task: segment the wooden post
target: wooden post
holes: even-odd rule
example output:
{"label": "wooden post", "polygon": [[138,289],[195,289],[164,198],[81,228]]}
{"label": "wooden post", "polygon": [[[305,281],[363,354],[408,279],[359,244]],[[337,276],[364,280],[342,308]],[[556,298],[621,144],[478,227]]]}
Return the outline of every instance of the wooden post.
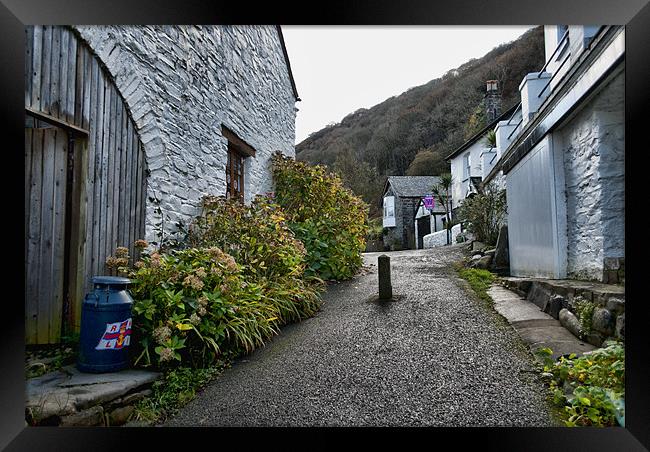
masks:
{"label": "wooden post", "polygon": [[392,300],[392,289],[390,269],[390,257],[386,255],[380,255],[378,258],[378,268],[379,290],[379,300]]}

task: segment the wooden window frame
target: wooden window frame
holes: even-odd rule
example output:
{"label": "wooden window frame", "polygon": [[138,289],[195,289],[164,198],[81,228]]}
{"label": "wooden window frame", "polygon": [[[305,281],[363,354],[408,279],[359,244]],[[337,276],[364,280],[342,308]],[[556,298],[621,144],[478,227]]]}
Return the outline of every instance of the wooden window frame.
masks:
{"label": "wooden window frame", "polygon": [[[227,174],[226,183],[226,198],[236,198],[242,202],[244,201],[244,165],[245,156],[240,153],[236,148],[229,143],[227,152],[228,154],[226,169]],[[237,188],[235,188],[235,181],[238,181]]]}
{"label": "wooden window frame", "polygon": [[[240,202],[244,202],[245,196],[244,186],[245,180],[245,161],[247,157],[255,157],[256,152],[254,148],[236,135],[233,131],[222,125],[222,134],[228,141],[227,152],[226,175],[226,198],[237,198]],[[234,180],[238,181],[239,190],[235,189]],[[236,170],[239,166],[239,171]]]}

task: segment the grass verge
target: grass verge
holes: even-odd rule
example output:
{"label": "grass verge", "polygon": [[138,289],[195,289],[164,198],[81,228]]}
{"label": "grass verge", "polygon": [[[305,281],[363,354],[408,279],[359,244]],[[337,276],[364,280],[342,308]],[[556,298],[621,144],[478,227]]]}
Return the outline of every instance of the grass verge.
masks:
{"label": "grass verge", "polygon": [[461,278],[466,280],[477,295],[484,301],[491,302],[492,300],[487,291],[496,278],[494,274],[486,270],[478,269],[466,268],[459,263],[458,262],[455,266],[456,271]]}
{"label": "grass verge", "polygon": [[155,425],[164,423],[181,408],[194,399],[198,391],[229,367],[231,362],[223,360],[207,368],[179,367],[169,371],[160,379],[154,382],[152,386],[152,394],[136,404],[134,413],[130,420],[147,425]]}

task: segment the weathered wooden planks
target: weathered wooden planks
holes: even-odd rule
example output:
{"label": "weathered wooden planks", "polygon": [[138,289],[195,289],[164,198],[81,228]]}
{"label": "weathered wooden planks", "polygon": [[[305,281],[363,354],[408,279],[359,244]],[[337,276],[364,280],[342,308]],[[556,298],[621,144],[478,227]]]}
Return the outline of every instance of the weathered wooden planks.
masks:
{"label": "weathered wooden planks", "polygon": [[[117,88],[97,58],[70,28],[56,26],[26,26],[25,105],[37,119],[27,118],[25,137],[25,186],[26,318],[28,343],[57,342],[61,327],[62,303],[67,293],[71,292],[72,304],[67,320],[77,323],[82,295],[91,288],[91,276],[109,273],[104,261],[119,246],[127,246],[134,257],[133,241],[144,236],[146,188],[146,160],[135,125]],[[72,168],[68,168],[66,155],[69,133],[75,138]],[[69,269],[69,287],[64,287],[63,275],[66,264]],[[65,210],[66,189],[72,197],[69,211]],[[71,232],[68,244],[64,238],[66,223]],[[67,171],[72,171],[74,176],[69,179]]]}

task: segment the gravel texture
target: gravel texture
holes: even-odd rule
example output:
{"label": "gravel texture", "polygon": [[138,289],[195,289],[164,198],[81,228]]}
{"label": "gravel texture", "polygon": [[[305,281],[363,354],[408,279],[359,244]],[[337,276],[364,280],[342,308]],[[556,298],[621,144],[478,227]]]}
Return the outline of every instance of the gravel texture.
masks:
{"label": "gravel texture", "polygon": [[363,256],[371,271],[349,281],[330,285],[324,296],[323,308],[315,317],[283,328],[282,333],[264,347],[239,360],[186,406],[167,425],[176,426],[557,426],[545,397],[545,389],[534,372],[534,359],[512,328],[487,304],[468,292],[468,285],[457,277],[450,264],[461,257],[460,245],[433,249],[390,253],[393,291],[398,301],[388,302],[372,301],[378,290],[376,261],[379,253],[368,253]]}

